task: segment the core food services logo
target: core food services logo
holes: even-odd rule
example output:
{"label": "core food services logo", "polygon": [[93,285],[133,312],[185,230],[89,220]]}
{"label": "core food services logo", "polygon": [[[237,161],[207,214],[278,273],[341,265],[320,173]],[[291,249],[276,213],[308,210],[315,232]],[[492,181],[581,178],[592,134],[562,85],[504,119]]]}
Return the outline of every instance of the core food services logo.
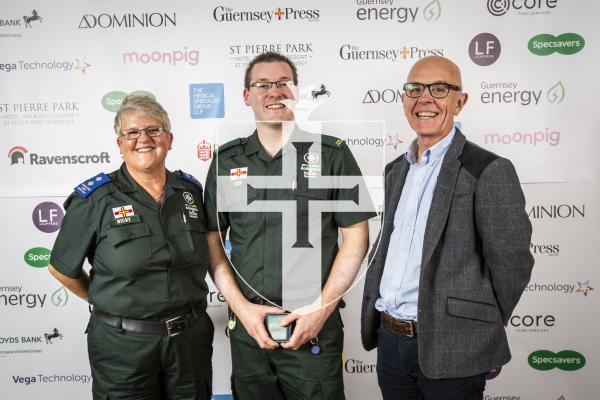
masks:
{"label": "core food services logo", "polygon": [[393,22],[402,24],[405,23],[414,23],[420,18],[428,22],[434,22],[438,20],[442,13],[441,0],[428,0],[425,2],[418,2],[422,5],[415,5],[411,7],[394,6],[395,0],[378,1],[364,0],[356,0],[357,9],[356,14],[357,21],[372,21]]}
{"label": "core food services logo", "polygon": [[487,0],[487,8],[490,14],[494,16],[503,16],[507,14],[528,15],[548,15],[558,4],[558,0]]}
{"label": "core food services logo", "polygon": [[38,101],[11,103],[0,103],[0,120],[3,120],[3,125],[7,126],[20,127],[46,125],[60,125],[73,124],[79,116],[80,106],[78,100],[57,100],[50,101]]}
{"label": "core food services logo", "polygon": [[586,363],[585,357],[579,352],[571,350],[564,350],[557,353],[549,350],[538,350],[531,353],[528,357],[528,362],[531,367],[537,370],[546,371],[556,368],[565,371],[575,371],[584,367]]}
{"label": "core food services logo", "polygon": [[26,263],[30,266],[34,268],[44,268],[48,266],[50,259],[51,255],[51,251],[49,249],[42,247],[35,247],[28,250],[24,255],[24,259]]}
{"label": "core food services logo", "polygon": [[444,48],[426,48],[415,46],[406,46],[395,48],[361,48],[360,46],[352,44],[343,44],[339,50],[339,56],[342,60],[349,61],[383,61],[396,62],[408,59],[418,59],[433,55],[444,56]]}
{"label": "core food services logo", "polygon": [[5,72],[9,73],[15,71],[37,72],[38,71],[55,71],[70,72],[72,71],[84,73],[93,65],[87,62],[85,57],[80,58],[70,59],[37,60],[26,60],[4,61],[0,61],[0,72]]}
{"label": "core food services logo", "polygon": [[185,45],[183,49],[171,50],[157,50],[135,51],[129,51],[122,53],[122,62],[125,64],[163,64],[175,66],[185,64],[192,66],[198,65],[200,53],[198,49],[189,49]]}
{"label": "core food services logo", "polygon": [[522,106],[536,106],[543,102],[554,104],[558,104],[562,102],[566,95],[565,85],[560,81],[545,89],[526,87],[521,87],[518,82],[510,81],[504,81],[500,82],[480,82],[481,91],[480,98],[481,103],[486,105],[491,104],[514,104]]}
{"label": "core food services logo", "polygon": [[190,117],[193,119],[218,118],[224,118],[224,87],[223,83],[202,83],[198,84],[189,84]]}
{"label": "core food services logo", "polygon": [[116,112],[120,109],[123,100],[128,94],[140,96],[145,96],[149,97],[154,100],[156,100],[155,96],[151,93],[147,91],[143,90],[138,90],[127,93],[120,91],[112,91],[107,93],[102,97],[101,102],[103,108],[108,111],[112,112]]}
{"label": "core food services logo", "polygon": [[509,322],[510,326],[515,329],[516,332],[523,333],[548,333],[556,324],[556,317],[553,315],[540,315],[518,314],[511,315]]}
{"label": "core food services logo", "polygon": [[253,57],[261,53],[271,51],[284,54],[292,60],[296,66],[302,66],[306,65],[314,59],[314,47],[312,42],[282,42],[274,43],[270,42],[258,43],[255,42],[251,43],[234,43],[228,45],[228,55],[235,68],[245,68]]}
{"label": "core food services logo", "polygon": [[219,5],[213,9],[213,19],[217,22],[240,23],[258,22],[267,23],[291,21],[308,22],[315,22],[320,20],[320,9],[304,9],[288,7],[283,8],[279,7],[269,10],[241,10],[226,6]]}
{"label": "core food services logo", "polygon": [[501,47],[499,39],[494,35],[490,33],[480,33],[471,40],[468,51],[471,59],[475,64],[482,66],[487,66],[496,62],[500,55],[501,51]]}
{"label": "core food services logo", "polygon": [[113,13],[91,14],[83,14],[79,22],[78,29],[124,29],[147,28],[157,28],[176,27],[176,13],[158,12],[152,12],[150,13],[129,13],[117,14]]}
{"label": "core food services logo", "polygon": [[110,163],[110,156],[108,152],[101,152],[97,154],[77,154],[55,155],[46,155],[29,151],[22,146],[15,146],[9,150],[8,156],[10,165],[19,164],[35,166],[43,166],[66,165],[75,164],[73,165],[90,164],[106,164]]}
{"label": "core food services logo", "polygon": [[530,52],[536,55],[543,56],[551,55],[555,52],[564,55],[571,55],[577,53],[582,50],[585,45],[585,40],[581,35],[574,33],[565,33],[556,37],[550,34],[540,34],[531,38],[528,43],[528,48]]}

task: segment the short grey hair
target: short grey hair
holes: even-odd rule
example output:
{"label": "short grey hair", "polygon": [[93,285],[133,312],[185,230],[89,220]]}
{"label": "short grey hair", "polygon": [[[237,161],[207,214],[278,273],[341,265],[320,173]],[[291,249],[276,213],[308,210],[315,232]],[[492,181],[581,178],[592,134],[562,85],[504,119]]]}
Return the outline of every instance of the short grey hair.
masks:
{"label": "short grey hair", "polygon": [[133,112],[149,116],[160,120],[165,130],[169,132],[171,131],[171,124],[167,113],[160,103],[148,96],[128,95],[123,99],[122,104],[115,117],[114,124],[115,133],[120,136],[121,126],[126,114]]}

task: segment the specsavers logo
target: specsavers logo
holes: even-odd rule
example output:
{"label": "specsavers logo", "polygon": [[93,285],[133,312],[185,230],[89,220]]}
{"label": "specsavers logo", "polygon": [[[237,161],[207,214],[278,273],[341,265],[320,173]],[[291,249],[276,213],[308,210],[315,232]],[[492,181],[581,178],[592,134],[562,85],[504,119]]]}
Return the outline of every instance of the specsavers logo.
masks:
{"label": "specsavers logo", "polygon": [[574,371],[583,368],[586,363],[586,359],[581,353],[571,350],[564,350],[557,353],[547,350],[539,350],[530,354],[528,358],[528,362],[531,367],[538,370],[545,371],[551,370],[555,368],[565,371]]}
{"label": "specsavers logo", "polygon": [[[104,109],[111,112],[116,112],[120,109],[123,99],[129,94],[121,91],[112,91],[107,93],[102,97],[101,102]],[[143,90],[135,90],[135,91],[128,93],[132,95],[143,96],[151,97],[151,99],[156,100],[155,96],[151,93],[147,91]]]}
{"label": "specsavers logo", "polygon": [[49,249],[42,247],[35,247],[30,249],[25,253],[24,258],[25,262],[30,266],[36,268],[43,268],[47,267],[51,256],[51,253]]}
{"label": "specsavers logo", "polygon": [[583,37],[575,33],[565,33],[556,37],[550,34],[540,34],[531,38],[528,43],[528,48],[534,55],[545,56],[550,55],[556,52],[563,55],[571,55],[577,53],[582,50],[585,45],[585,41]]}

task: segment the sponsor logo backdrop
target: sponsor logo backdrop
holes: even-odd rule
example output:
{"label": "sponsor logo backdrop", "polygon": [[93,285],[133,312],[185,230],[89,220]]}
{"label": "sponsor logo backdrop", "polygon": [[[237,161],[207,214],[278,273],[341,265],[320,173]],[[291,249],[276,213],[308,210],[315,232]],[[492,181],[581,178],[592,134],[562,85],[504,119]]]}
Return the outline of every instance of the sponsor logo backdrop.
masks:
{"label": "sponsor logo backdrop", "polygon": [[[532,280],[507,328],[513,356],[508,366],[489,374],[485,399],[589,399],[597,397],[600,350],[597,343],[600,273],[595,251],[599,222],[599,136],[593,104],[600,79],[597,71],[600,3],[580,0],[418,0],[254,1],[161,2],[157,1],[103,2],[58,2],[27,1],[6,3],[0,12],[0,150],[0,216],[2,223],[0,286],[0,381],[5,399],[91,399],[85,333],[88,315],[87,305],[64,290],[47,272],[47,259],[64,214],[62,203],[75,186],[102,171],[108,173],[121,164],[112,126],[114,115],[126,93],[145,93],[158,99],[170,113],[175,139],[167,164],[170,169],[183,169],[203,182],[215,150],[228,138],[251,133],[247,128],[223,130],[224,123],[252,121],[251,111],[242,101],[243,69],[255,54],[269,49],[286,53],[298,64],[303,102],[295,111],[300,118],[327,122],[323,130],[348,142],[363,170],[373,176],[381,175],[383,163],[401,155],[413,138],[402,112],[400,94],[405,75],[415,61],[432,53],[451,57],[462,68],[464,88],[471,95],[459,123],[467,138],[512,160],[521,178],[534,231],[531,245],[536,261]],[[362,280],[346,298],[348,306],[342,311],[346,334],[344,364],[347,399],[380,399],[375,373],[376,352],[365,352],[360,345],[359,324]],[[227,308],[221,295],[210,282],[209,311],[215,321],[214,391],[218,399],[229,398],[229,345],[224,333]],[[370,225],[374,241],[380,219],[375,217]]]}

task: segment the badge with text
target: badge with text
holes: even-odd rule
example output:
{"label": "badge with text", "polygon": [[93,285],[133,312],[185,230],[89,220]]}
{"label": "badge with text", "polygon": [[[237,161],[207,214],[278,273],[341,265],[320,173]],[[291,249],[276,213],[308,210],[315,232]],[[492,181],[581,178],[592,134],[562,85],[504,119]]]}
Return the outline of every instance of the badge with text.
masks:
{"label": "badge with text", "polygon": [[303,155],[304,162],[301,166],[301,170],[304,171],[304,178],[316,178],[320,172],[321,169],[319,163],[318,165],[319,159],[319,154],[310,152]]}
{"label": "badge with text", "polygon": [[116,207],[112,208],[113,216],[115,220],[113,221],[112,225],[120,225],[139,222],[141,217],[135,215],[132,205],[123,205],[125,206]]}
{"label": "badge with text", "polygon": [[186,203],[192,205],[190,204],[194,204],[194,198],[192,194],[188,192],[183,192],[183,197]]}
{"label": "badge with text", "polygon": [[248,174],[248,167],[238,167],[240,168],[235,168],[230,170],[230,179],[233,180],[237,180],[247,178]]}

